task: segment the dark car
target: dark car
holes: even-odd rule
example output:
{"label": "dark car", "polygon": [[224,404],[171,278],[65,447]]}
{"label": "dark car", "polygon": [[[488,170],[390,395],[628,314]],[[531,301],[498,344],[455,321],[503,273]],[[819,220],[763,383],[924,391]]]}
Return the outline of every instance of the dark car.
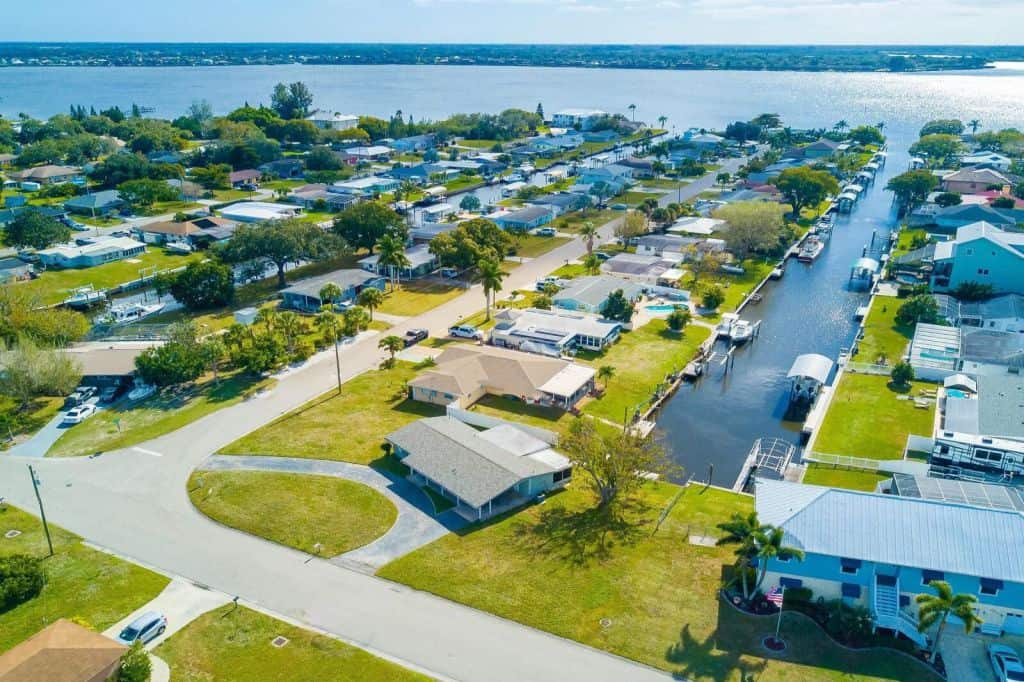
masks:
{"label": "dark car", "polygon": [[428,338],[429,333],[427,329],[418,328],[420,329],[412,329],[406,332],[403,339],[405,347],[409,347]]}
{"label": "dark car", "polygon": [[101,403],[111,403],[122,393],[122,387],[118,385],[111,385],[113,386],[108,386],[102,389],[99,394],[99,399]]}
{"label": "dark car", "polygon": [[612,255],[606,252],[602,251],[595,251],[594,254],[599,260],[606,261],[611,259]]}
{"label": "dark car", "polygon": [[120,231],[115,231],[111,233],[112,238],[113,237],[129,237],[131,236],[129,232],[122,230],[118,230]]}
{"label": "dark car", "polygon": [[76,407],[84,403],[96,394],[96,388],[91,386],[81,386],[74,391],[73,393],[66,397],[64,404],[64,408],[71,408]]}

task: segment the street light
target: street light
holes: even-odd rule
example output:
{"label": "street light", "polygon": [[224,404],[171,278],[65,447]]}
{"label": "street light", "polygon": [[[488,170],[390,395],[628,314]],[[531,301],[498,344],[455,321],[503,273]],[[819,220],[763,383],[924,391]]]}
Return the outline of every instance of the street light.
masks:
{"label": "street light", "polygon": [[37,500],[49,550],[49,556],[53,556],[54,552],[52,542],[44,509],[39,490],[40,482],[37,477],[34,469],[32,465],[28,465],[30,475]]}

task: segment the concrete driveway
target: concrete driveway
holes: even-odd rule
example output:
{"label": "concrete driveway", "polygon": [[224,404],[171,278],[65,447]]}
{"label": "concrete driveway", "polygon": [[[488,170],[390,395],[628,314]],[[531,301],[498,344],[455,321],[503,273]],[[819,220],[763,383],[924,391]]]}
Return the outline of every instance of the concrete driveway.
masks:
{"label": "concrete driveway", "polygon": [[[42,458],[59,438],[64,434],[66,430],[75,426],[62,426],[62,422],[68,410],[61,409],[52,419],[28,440],[13,447],[6,451],[7,455]],[[105,409],[98,404],[98,398],[91,398],[88,402],[97,406],[97,414]],[[94,414],[90,419],[97,415]]]}
{"label": "concrete driveway", "polygon": [[219,607],[231,601],[231,597],[223,593],[200,587],[190,582],[175,577],[158,596],[103,632],[105,636],[115,639],[122,630],[136,618],[146,612],[155,611],[164,615],[167,620],[167,627],[164,633],[147,644],[145,648],[150,651],[204,613]]}

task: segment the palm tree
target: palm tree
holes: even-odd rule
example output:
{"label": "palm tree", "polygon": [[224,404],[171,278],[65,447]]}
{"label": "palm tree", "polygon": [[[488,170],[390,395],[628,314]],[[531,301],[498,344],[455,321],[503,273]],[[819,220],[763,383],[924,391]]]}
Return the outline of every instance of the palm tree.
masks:
{"label": "palm tree", "polygon": [[485,294],[486,314],[486,320],[490,321],[490,312],[491,304],[494,294],[501,290],[502,286],[502,280],[509,274],[502,270],[499,262],[495,260],[483,260],[478,265],[474,281],[481,282]]}
{"label": "palm tree", "polygon": [[323,305],[315,321],[316,326],[323,330],[325,339],[334,344],[336,363],[336,369],[338,393],[340,393],[342,384],[340,369],[340,355],[339,351],[340,331],[340,326],[338,318],[333,311],[331,305]]}
{"label": "palm tree", "polygon": [[848,123],[845,119],[841,119],[835,124],[833,129],[840,132],[848,128]]}
{"label": "palm tree", "polygon": [[368,287],[359,293],[356,300],[357,304],[365,308],[369,311],[369,318],[372,322],[374,309],[382,305],[384,298],[383,292],[375,287]]}
{"label": "palm tree", "polygon": [[305,331],[305,324],[297,313],[290,311],[285,311],[278,315],[276,327],[281,332],[285,339],[288,352],[292,353],[294,350],[295,341],[299,335]]}
{"label": "palm tree", "polygon": [[378,268],[386,268],[389,278],[391,291],[394,291],[396,283],[400,278],[400,270],[409,266],[410,262],[406,255],[404,242],[398,237],[391,235],[385,235],[377,242],[378,256]]}
{"label": "palm tree", "polygon": [[968,124],[972,131],[972,134],[976,134],[977,130],[981,124],[978,119],[972,119]]}
{"label": "palm tree", "polygon": [[255,318],[255,322],[264,324],[268,332],[274,331],[277,315],[277,311],[272,307],[264,307],[259,309]]}
{"label": "palm tree", "polygon": [[879,121],[876,125],[876,127],[880,132],[885,130],[884,129],[886,125],[887,124],[883,121]]}
{"label": "palm tree", "polygon": [[599,367],[596,375],[598,379],[602,384],[605,390],[607,390],[608,386],[616,371],[614,366],[610,365],[604,365]]}
{"label": "palm tree", "polygon": [[789,560],[794,558],[802,562],[804,558],[804,552],[797,548],[783,545],[784,532],[781,528],[770,526],[765,526],[756,538],[757,544],[757,556],[760,572],[754,591],[760,589],[766,575],[768,564],[771,559]]}
{"label": "palm tree", "polygon": [[359,332],[368,328],[370,318],[365,308],[355,305],[348,308],[342,313],[342,331],[345,336],[355,337]]}
{"label": "palm tree", "polygon": [[390,355],[388,362],[388,366],[394,366],[395,354],[404,348],[404,342],[402,338],[395,335],[389,335],[379,340],[378,347],[388,351]]}
{"label": "palm tree", "polygon": [[751,512],[746,515],[735,513],[729,521],[718,524],[717,528],[726,534],[716,541],[716,545],[738,545],[734,552],[737,558],[736,567],[740,574],[744,600],[749,599],[748,575],[751,564],[758,551],[758,538],[767,527],[761,525],[756,512]]}
{"label": "palm tree", "polygon": [[637,105],[635,104],[631,104],[627,107],[631,112],[632,119],[635,123],[635,110],[637,109]]}
{"label": "palm tree", "polygon": [[597,274],[600,270],[601,261],[594,253],[589,253],[583,258],[582,263],[584,268],[587,273],[592,275]]}
{"label": "palm tree", "polygon": [[934,663],[938,650],[940,640],[950,614],[962,620],[966,634],[970,634],[982,621],[972,609],[978,598],[970,594],[954,594],[949,582],[934,579],[927,584],[935,590],[936,594],[918,594],[915,599],[918,605],[918,631],[923,633],[938,622],[938,628],[931,649],[929,660]]}
{"label": "palm tree", "polygon": [[661,129],[664,129],[668,119],[668,117],[664,115],[662,115],[657,118]]}
{"label": "palm tree", "polygon": [[319,292],[319,298],[322,306],[331,307],[338,302],[343,293],[339,285],[330,281],[322,287]]}
{"label": "palm tree", "polygon": [[588,255],[592,254],[595,240],[599,235],[599,228],[591,221],[586,221],[581,228],[579,234],[586,242],[586,246]]}

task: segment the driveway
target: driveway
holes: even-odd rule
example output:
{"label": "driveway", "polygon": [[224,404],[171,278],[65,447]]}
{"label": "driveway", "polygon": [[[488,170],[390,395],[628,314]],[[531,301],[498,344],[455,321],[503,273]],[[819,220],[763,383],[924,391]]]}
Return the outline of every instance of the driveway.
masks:
{"label": "driveway", "polygon": [[[62,408],[52,419],[29,439],[7,450],[5,454],[25,457],[42,458],[59,438],[63,435],[68,428],[74,428],[74,426],[62,426],[62,421],[68,411]],[[92,398],[87,401],[97,407],[96,415],[104,409],[98,403],[98,398]]]}
{"label": "driveway", "polygon": [[158,596],[103,632],[105,636],[115,639],[120,632],[137,617],[149,611],[155,611],[164,615],[167,620],[167,627],[164,633],[147,644],[145,648],[150,651],[204,613],[219,607],[231,601],[231,597],[223,593],[201,587],[179,578],[174,578]]}

